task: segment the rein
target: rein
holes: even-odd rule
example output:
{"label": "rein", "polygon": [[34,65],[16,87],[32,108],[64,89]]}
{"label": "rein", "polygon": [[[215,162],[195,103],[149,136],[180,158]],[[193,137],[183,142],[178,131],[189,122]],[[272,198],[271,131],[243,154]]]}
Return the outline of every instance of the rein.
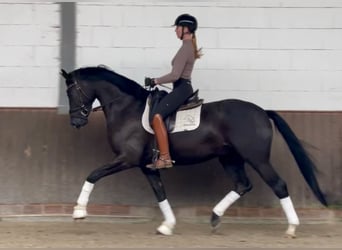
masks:
{"label": "rein", "polygon": [[91,111],[93,112],[102,111],[104,107],[111,104],[115,102],[117,98],[116,98],[111,101],[103,105],[98,106],[92,109]]}

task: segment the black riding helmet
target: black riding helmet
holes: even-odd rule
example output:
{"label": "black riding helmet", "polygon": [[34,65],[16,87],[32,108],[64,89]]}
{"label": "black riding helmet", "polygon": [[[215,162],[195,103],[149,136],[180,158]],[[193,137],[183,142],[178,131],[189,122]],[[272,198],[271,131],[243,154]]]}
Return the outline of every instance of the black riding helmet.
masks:
{"label": "black riding helmet", "polygon": [[196,30],[198,25],[197,21],[195,17],[188,14],[183,14],[179,16],[178,16],[175,21],[174,25],[177,26],[188,27],[190,33],[194,33]]}

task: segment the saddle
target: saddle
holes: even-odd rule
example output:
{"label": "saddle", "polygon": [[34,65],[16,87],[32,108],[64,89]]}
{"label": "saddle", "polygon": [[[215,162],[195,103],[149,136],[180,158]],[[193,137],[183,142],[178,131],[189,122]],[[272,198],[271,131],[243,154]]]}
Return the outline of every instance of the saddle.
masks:
{"label": "saddle", "polygon": [[[202,105],[203,103],[203,99],[200,99],[198,95],[199,90],[198,89],[192,93],[185,102],[185,103],[180,106],[177,110],[166,118],[164,122],[168,132],[172,132],[175,128],[176,122],[177,112],[182,111],[194,109]],[[151,92],[149,104],[150,108],[150,114],[149,116],[151,121],[151,113],[152,115],[155,108],[162,98],[166,96],[168,92],[161,90],[163,91],[156,89],[155,90]]]}
{"label": "saddle", "polygon": [[199,91],[198,89],[190,95],[186,101],[177,111],[191,109],[199,106],[203,104],[203,99],[199,99],[198,93]]}

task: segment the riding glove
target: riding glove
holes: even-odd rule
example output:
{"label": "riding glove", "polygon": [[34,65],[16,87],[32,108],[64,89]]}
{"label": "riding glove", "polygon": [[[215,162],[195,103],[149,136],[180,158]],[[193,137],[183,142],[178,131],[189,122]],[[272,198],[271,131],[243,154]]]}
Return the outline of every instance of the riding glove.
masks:
{"label": "riding glove", "polygon": [[152,88],[156,86],[156,84],[153,78],[147,77],[145,77],[145,86],[148,87],[152,87]]}

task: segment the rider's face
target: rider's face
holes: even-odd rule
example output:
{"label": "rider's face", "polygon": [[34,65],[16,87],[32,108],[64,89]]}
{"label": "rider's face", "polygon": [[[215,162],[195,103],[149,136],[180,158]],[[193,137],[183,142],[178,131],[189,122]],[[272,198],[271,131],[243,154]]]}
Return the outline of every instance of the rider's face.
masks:
{"label": "rider's face", "polygon": [[182,27],[180,26],[176,26],[175,29],[176,34],[177,38],[179,38],[180,40],[182,33]]}

